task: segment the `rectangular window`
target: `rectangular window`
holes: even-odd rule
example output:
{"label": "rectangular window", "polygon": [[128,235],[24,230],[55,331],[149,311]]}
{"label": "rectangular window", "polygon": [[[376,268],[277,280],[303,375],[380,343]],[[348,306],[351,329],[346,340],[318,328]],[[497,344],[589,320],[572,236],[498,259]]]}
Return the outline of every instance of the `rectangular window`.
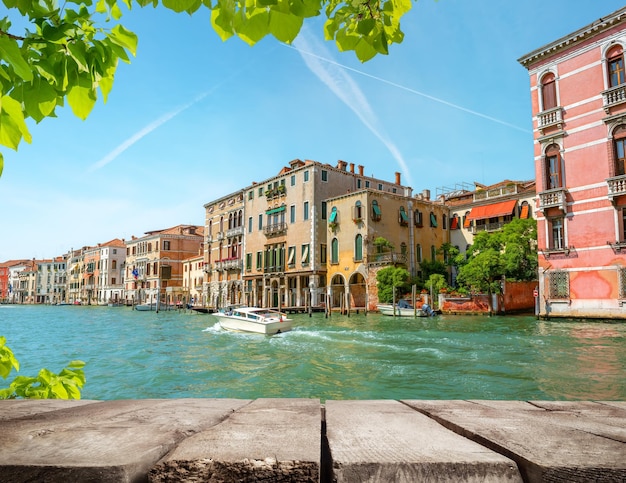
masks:
{"label": "rectangular window", "polygon": [[383,189],[383,185],[379,183],[378,186],[378,190],[382,191]]}
{"label": "rectangular window", "polygon": [[251,217],[249,217],[248,222],[248,232],[251,233],[253,229],[253,218]]}
{"label": "rectangular window", "polygon": [[252,253],[247,253],[246,256],[246,270],[249,271],[251,270],[252,266]]}
{"label": "rectangular window", "polygon": [[290,178],[290,182],[291,186],[295,186],[296,182],[296,177],[295,175],[291,175]]}
{"label": "rectangular window", "polygon": [[303,172],[305,173],[303,174],[304,178],[304,182],[308,182],[309,180],[309,172],[308,170]]}
{"label": "rectangular window", "polygon": [[615,176],[620,176],[626,174],[626,138],[621,138],[614,141],[615,159]]}
{"label": "rectangular window", "polygon": [[309,249],[309,244],[305,244],[303,245],[302,246],[302,265],[304,266],[309,265],[309,260],[310,256]]}
{"label": "rectangular window", "polygon": [[541,87],[542,92],[543,110],[545,111],[557,107],[556,88],[556,83],[555,79],[551,79],[551,80],[545,83]]}
{"label": "rectangular window", "polygon": [[262,230],[263,226],[263,214],[259,214],[258,217],[258,230]]}
{"label": "rectangular window", "polygon": [[257,270],[261,270],[263,266],[263,253],[262,251],[258,251],[256,257],[256,268]]}
{"label": "rectangular window", "polygon": [[294,246],[290,246],[292,247],[288,247],[288,258],[287,262],[289,267],[294,267],[296,262],[295,258],[296,254],[296,247]]}
{"label": "rectangular window", "polygon": [[438,226],[437,219],[436,215],[435,214],[431,212],[430,215],[430,226],[435,228]]}
{"label": "rectangular window", "polygon": [[163,244],[163,250],[165,251],[169,251],[170,249],[170,241],[164,241]]}
{"label": "rectangular window", "polygon": [[263,187],[259,187],[258,190],[258,195],[259,197],[263,196],[264,189]]}
{"label": "rectangular window", "polygon": [[619,230],[620,236],[619,241],[623,243],[624,242],[626,242],[626,207],[621,207],[623,208],[619,208],[618,215],[619,213],[620,228],[620,232]]}
{"label": "rectangular window", "polygon": [[111,281],[112,285],[116,285],[116,278],[114,277],[112,277]]}
{"label": "rectangular window", "polygon": [[370,187],[370,181],[366,180],[365,183],[365,187],[368,188]]}
{"label": "rectangular window", "polygon": [[305,201],[303,207],[303,218],[306,222],[309,218],[309,202],[307,201]]}
{"label": "rectangular window", "polygon": [[422,261],[422,249],[421,244],[417,244],[416,247],[416,259],[418,263],[421,263]]}
{"label": "rectangular window", "polygon": [[321,203],[321,219],[325,220],[327,217],[327,202],[323,201]]}
{"label": "rectangular window", "polygon": [[361,189],[362,187],[362,181],[361,179],[357,179],[357,189]]}
{"label": "rectangular window", "polygon": [[118,269],[117,268],[117,260],[112,260],[112,268],[111,266],[112,270]]}
{"label": "rectangular window", "polygon": [[327,262],[327,245],[325,244],[321,244],[320,247],[320,261],[323,265],[324,264]]}
{"label": "rectangular window", "polygon": [[296,219],[296,207],[295,205],[291,205],[290,208],[290,223],[295,223]]}
{"label": "rectangular window", "polygon": [[321,179],[323,182],[327,182],[328,180],[328,171],[326,170],[321,170]]}
{"label": "rectangular window", "polygon": [[248,194],[248,200],[252,200],[254,197],[254,191],[252,190],[250,190]]}
{"label": "rectangular window", "polygon": [[551,232],[550,248],[556,250],[564,249],[564,226],[563,224],[564,220],[562,217],[551,219]]}
{"label": "rectangular window", "polygon": [[547,163],[548,185],[548,189],[553,189],[561,187],[560,174],[560,163],[559,154],[547,156]]}

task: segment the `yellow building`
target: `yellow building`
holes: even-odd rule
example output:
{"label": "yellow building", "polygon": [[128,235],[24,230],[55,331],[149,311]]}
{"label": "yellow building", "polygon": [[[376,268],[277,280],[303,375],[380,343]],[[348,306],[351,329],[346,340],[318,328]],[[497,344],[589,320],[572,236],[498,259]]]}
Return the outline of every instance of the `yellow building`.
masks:
{"label": "yellow building", "polygon": [[[329,199],[328,204],[329,213],[327,227],[328,248],[327,265],[329,283],[327,288],[330,308],[343,310],[374,310],[378,301],[376,274],[381,268],[392,265],[405,267],[413,277],[421,276],[420,263],[425,259],[435,259],[442,244],[449,242],[448,220],[449,216],[447,207],[440,203],[431,202],[423,193],[413,197],[410,187],[396,193],[367,189]],[[375,243],[379,237],[389,242],[387,248]]]}

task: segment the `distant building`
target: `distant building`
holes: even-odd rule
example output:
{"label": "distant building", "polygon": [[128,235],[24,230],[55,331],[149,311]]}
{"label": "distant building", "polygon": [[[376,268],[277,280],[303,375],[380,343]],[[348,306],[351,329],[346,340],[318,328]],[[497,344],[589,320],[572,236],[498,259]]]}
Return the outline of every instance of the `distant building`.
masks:
{"label": "distant building", "polygon": [[183,261],[183,286],[185,301],[194,305],[203,306],[207,306],[203,291],[204,283],[204,253],[199,253],[199,254],[184,260]]}
{"label": "distant building", "polygon": [[116,238],[105,243],[98,245],[100,263],[97,284],[97,300],[99,305],[111,304],[119,304],[124,298],[124,277],[126,254],[126,246],[124,240]]}
{"label": "distant building", "polygon": [[152,303],[158,301],[172,303],[182,300],[184,294],[183,285],[183,261],[199,253],[204,240],[204,227],[193,225],[179,225],[166,229],[147,232],[141,238],[133,237],[125,242],[126,248],[126,262],[124,278],[126,303]]}
{"label": "distant building", "polygon": [[622,8],[572,33],[558,39],[520,58],[519,62],[528,69],[530,76],[534,139],[537,201],[540,315],[553,317],[579,317],[624,318],[626,298],[626,75],[624,53],[626,45],[626,8]]}

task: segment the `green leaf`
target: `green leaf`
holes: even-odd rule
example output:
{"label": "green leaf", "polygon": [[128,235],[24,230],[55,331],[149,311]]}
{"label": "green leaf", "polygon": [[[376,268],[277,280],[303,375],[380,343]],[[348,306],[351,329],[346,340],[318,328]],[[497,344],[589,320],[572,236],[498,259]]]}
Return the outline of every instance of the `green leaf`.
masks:
{"label": "green leaf", "polygon": [[358,22],[356,31],[360,34],[362,35],[366,35],[370,33],[375,26],[376,24],[376,20],[371,18],[367,18],[362,20]]}
{"label": "green leaf", "polygon": [[68,102],[74,114],[82,120],[86,119],[96,103],[96,94],[91,77],[87,75],[80,75],[75,83],[69,87],[67,97]]}
{"label": "green leaf", "polygon": [[232,12],[226,9],[223,9],[221,4],[218,2],[211,12],[211,23],[213,28],[221,39],[224,41],[233,36],[233,27],[232,25],[233,21]]}
{"label": "green leaf", "polygon": [[253,13],[248,18],[245,17],[245,13],[239,12],[234,18],[233,27],[239,37],[250,45],[253,45],[264,37],[269,31],[269,23],[270,13],[265,9],[255,9]]}
{"label": "green leaf", "polygon": [[136,55],[136,51],[138,40],[137,36],[132,32],[126,29],[121,25],[117,24],[111,31],[108,37],[114,43],[124,48],[129,50],[133,56]]}
{"label": "green leaf", "polygon": [[31,141],[31,136],[26,126],[22,109],[20,103],[14,99],[8,96],[2,96],[0,99],[0,144],[16,150],[22,138],[30,143]]}
{"label": "green leaf", "polygon": [[0,60],[6,61],[10,65],[12,66],[16,74],[25,81],[32,81],[33,75],[30,66],[24,59],[16,41],[0,34]]}
{"label": "green leaf", "polygon": [[179,13],[187,10],[191,8],[196,2],[196,0],[162,0],[163,6],[174,11]]}
{"label": "green leaf", "polygon": [[75,42],[70,42],[67,46],[72,58],[73,58],[81,71],[88,72],[89,70],[85,57],[86,50],[84,42],[77,41]]}
{"label": "green leaf", "polygon": [[24,108],[26,115],[32,117],[37,123],[50,115],[56,106],[57,97],[57,93],[49,83],[41,80],[41,77],[37,77],[32,84],[24,85]]}
{"label": "green leaf", "polygon": [[281,12],[276,10],[271,10],[269,21],[269,29],[271,34],[280,41],[287,43],[291,43],[296,37],[300,31],[304,20],[303,18],[290,13]]}
{"label": "green leaf", "polygon": [[0,151],[0,175],[1,177],[3,170],[4,166],[4,162],[3,155]]}

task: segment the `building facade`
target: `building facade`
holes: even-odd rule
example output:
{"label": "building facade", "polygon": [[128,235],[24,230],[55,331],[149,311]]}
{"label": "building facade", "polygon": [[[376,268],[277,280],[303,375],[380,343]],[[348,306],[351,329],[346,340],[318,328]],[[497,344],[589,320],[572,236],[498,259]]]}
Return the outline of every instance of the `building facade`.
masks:
{"label": "building facade", "polygon": [[159,300],[164,303],[172,304],[181,301],[184,295],[183,284],[183,261],[199,253],[204,241],[204,227],[193,225],[179,225],[166,229],[146,232],[145,236],[139,238],[135,237],[125,242],[126,248],[126,258],[124,279],[126,304],[155,303]]}
{"label": "building facade", "polygon": [[626,83],[624,51],[626,47],[626,7],[521,57],[518,61],[529,70],[530,79],[536,178],[539,263],[539,312],[544,317],[581,317],[622,318],[626,316],[624,305],[626,301]]}
{"label": "building facade", "polygon": [[125,241],[121,239],[114,239],[98,246],[100,265],[98,271],[98,275],[97,300],[99,305],[106,305],[110,304],[117,305],[121,303],[124,298],[124,280],[126,253],[126,248]]}

